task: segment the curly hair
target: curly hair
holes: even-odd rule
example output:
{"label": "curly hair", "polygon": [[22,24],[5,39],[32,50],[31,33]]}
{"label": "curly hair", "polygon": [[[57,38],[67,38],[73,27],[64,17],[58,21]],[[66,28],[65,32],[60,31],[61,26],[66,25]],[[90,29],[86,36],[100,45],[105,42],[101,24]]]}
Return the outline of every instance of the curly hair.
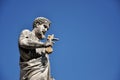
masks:
{"label": "curly hair", "polygon": [[34,20],[33,24],[33,28],[34,28],[38,25],[35,24],[39,24],[40,25],[46,23],[47,24],[51,24],[51,21],[48,19],[44,17],[38,17]]}

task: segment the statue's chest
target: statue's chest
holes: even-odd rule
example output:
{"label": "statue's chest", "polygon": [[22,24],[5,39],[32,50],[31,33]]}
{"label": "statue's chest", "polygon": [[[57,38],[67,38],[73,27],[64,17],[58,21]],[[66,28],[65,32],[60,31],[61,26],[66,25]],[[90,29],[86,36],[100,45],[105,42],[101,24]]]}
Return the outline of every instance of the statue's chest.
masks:
{"label": "statue's chest", "polygon": [[39,41],[39,39],[35,36],[36,35],[32,32],[29,33],[24,36],[28,37],[28,39],[35,41]]}
{"label": "statue's chest", "polygon": [[[40,54],[45,52],[45,48],[38,48],[34,49],[36,51],[33,53]],[[39,42],[39,39],[36,37],[35,36],[33,33],[30,33],[29,36],[30,39],[35,41]]]}

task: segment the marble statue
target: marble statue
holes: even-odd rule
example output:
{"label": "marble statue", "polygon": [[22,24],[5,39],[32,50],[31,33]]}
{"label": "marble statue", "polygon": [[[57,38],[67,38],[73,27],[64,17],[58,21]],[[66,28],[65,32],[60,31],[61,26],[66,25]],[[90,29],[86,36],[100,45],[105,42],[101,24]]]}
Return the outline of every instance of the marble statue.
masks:
{"label": "marble statue", "polygon": [[[47,32],[50,27],[51,21],[48,19],[44,17],[39,17],[35,19],[33,23],[33,30],[31,31],[27,29],[23,30],[20,35],[18,43],[19,47],[20,55],[20,80],[53,80],[55,79],[51,76],[50,71],[50,67],[49,54],[53,52],[53,48],[52,48],[54,44],[54,40],[57,40],[57,38],[54,38],[54,35],[48,35],[47,39],[45,36],[46,30]],[[43,42],[40,40],[45,39],[47,40]]]}

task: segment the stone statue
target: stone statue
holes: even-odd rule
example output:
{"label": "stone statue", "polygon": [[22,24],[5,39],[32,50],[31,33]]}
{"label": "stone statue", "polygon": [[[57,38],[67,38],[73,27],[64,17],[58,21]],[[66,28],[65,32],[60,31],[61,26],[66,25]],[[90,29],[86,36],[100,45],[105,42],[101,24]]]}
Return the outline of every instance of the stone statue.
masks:
{"label": "stone statue", "polygon": [[54,35],[49,35],[46,40],[47,41],[41,42],[43,41],[39,41],[46,38],[45,35],[46,31],[49,29],[51,22],[47,18],[41,17],[39,17],[35,19],[33,23],[33,30],[31,31],[26,29],[22,31],[20,35],[18,45],[19,43],[20,59],[20,80],[53,80],[55,79],[51,77],[50,73],[50,69],[49,54],[53,52],[53,48],[52,48],[54,44],[54,40],[57,40],[57,38],[54,38]]}

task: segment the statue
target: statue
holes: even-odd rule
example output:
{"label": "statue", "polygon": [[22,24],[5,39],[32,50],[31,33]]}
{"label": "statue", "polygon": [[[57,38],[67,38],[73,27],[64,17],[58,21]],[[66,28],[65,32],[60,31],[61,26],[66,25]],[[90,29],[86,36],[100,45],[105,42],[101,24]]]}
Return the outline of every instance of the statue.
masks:
{"label": "statue", "polygon": [[41,17],[39,17],[35,19],[33,23],[33,30],[31,31],[26,29],[22,31],[20,35],[18,45],[19,43],[20,59],[20,80],[54,80],[54,78],[52,78],[50,73],[50,69],[49,54],[53,52],[53,48],[52,48],[54,44],[54,40],[59,40],[56,38],[54,38],[54,35],[48,35],[46,42],[39,41],[46,38],[45,35],[46,31],[49,29],[51,22],[47,18]]}

